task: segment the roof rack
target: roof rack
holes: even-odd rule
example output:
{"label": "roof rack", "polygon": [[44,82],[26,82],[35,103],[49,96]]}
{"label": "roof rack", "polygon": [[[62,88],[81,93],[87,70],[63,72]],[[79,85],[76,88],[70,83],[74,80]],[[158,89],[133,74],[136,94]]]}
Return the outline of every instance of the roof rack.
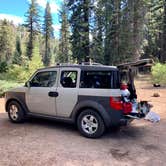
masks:
{"label": "roof rack", "polygon": [[78,64],[83,65],[102,65],[104,64],[93,62],[81,62]]}
{"label": "roof rack", "polygon": [[79,65],[77,64],[65,63],[56,63],[57,66],[62,66],[75,65]]}
{"label": "roof rack", "polygon": [[56,63],[57,66],[62,66],[75,65],[102,65],[104,64],[93,62],[81,62],[77,64],[75,63],[76,64],[66,63]]}

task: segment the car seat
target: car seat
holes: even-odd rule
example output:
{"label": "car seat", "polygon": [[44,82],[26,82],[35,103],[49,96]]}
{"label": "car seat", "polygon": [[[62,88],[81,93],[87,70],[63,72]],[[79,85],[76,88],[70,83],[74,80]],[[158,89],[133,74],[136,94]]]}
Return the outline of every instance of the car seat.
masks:
{"label": "car seat", "polygon": [[63,87],[72,87],[72,81],[71,77],[64,77],[61,84],[62,84]]}

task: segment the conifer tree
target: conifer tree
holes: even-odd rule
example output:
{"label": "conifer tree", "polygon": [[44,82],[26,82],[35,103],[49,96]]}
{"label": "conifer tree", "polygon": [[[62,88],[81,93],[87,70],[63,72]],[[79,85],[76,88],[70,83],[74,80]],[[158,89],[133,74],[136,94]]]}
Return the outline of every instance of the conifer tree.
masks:
{"label": "conifer tree", "polygon": [[94,21],[94,26],[92,32],[92,42],[91,46],[92,44],[91,51],[91,56],[90,56],[94,62],[101,63],[103,64],[104,62],[104,25],[103,27],[104,23],[104,8],[103,10],[104,4],[104,0],[98,0],[96,1],[96,5],[94,5],[93,9],[94,17],[92,18]]}
{"label": "conifer tree", "polygon": [[43,27],[44,35],[45,45],[45,49],[43,59],[43,63],[45,66],[49,66],[51,61],[51,39],[52,39],[54,35],[53,34],[52,19],[50,7],[49,2],[47,2],[46,9],[45,8],[44,23]]}
{"label": "conifer tree", "polygon": [[71,12],[70,22],[71,26],[72,36],[71,34],[72,52],[73,58],[77,60],[78,62],[85,61],[89,61],[90,55],[90,51],[89,32],[89,26],[90,8],[90,0],[85,0],[75,1],[71,0],[73,1],[68,1],[68,5]]}
{"label": "conifer tree", "polygon": [[39,13],[38,5],[36,1],[37,0],[31,0],[31,3],[29,4],[29,8],[25,16],[27,17],[26,23],[25,25],[27,29],[27,30],[29,33],[29,37],[26,49],[26,53],[27,57],[31,60],[33,55],[33,51],[35,39],[36,35],[40,32]]}
{"label": "conifer tree", "polygon": [[22,61],[22,59],[21,54],[22,56],[21,43],[20,38],[18,35],[16,38],[16,46],[13,59],[13,64],[16,64],[21,65]]}
{"label": "conifer tree", "polygon": [[0,23],[0,62],[5,61],[8,63],[11,61],[13,53],[14,47],[13,43],[15,43],[14,38],[13,25],[11,24],[6,20],[2,20]]}
{"label": "conifer tree", "polygon": [[68,14],[68,10],[65,3],[62,6],[61,13],[60,11],[60,15],[61,21],[60,19],[61,26],[60,33],[59,48],[59,62],[65,63],[70,62],[70,40],[69,42],[70,34],[69,29]]}

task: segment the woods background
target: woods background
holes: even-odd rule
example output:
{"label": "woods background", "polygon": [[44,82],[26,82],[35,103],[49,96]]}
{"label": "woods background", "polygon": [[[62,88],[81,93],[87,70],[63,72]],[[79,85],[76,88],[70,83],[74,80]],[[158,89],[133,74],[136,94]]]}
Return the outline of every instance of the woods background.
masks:
{"label": "woods background", "polygon": [[49,66],[58,63],[78,63],[84,61],[91,61],[108,65],[116,65],[120,63],[128,62],[137,60],[141,58],[152,58],[156,61],[163,63],[166,61],[166,0],[68,0],[64,1],[59,12],[59,21],[61,25],[60,33],[56,39],[53,29],[53,22],[49,3],[47,3],[44,16],[40,15],[39,7],[36,0],[32,0],[26,13],[22,13],[27,17],[25,23],[17,26],[6,20],[0,20],[0,81],[1,85],[5,81],[17,83],[23,82],[38,68],[44,66]]}

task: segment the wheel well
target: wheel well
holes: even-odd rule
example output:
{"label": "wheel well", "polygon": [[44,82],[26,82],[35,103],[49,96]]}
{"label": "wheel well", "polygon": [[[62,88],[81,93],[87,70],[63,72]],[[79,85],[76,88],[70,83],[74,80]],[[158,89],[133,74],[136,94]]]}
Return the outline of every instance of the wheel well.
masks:
{"label": "wheel well", "polygon": [[84,108],[80,108],[77,112],[75,118],[75,124],[77,121],[78,116],[84,111],[84,110],[89,109],[96,111],[102,119],[105,125],[106,125],[103,117],[100,112],[96,109],[92,107],[82,107]]}
{"label": "wheel well", "polygon": [[21,103],[16,99],[9,99],[6,103],[5,107],[6,111],[7,112],[8,112],[7,108],[10,102],[15,101],[16,102],[22,107]]}

